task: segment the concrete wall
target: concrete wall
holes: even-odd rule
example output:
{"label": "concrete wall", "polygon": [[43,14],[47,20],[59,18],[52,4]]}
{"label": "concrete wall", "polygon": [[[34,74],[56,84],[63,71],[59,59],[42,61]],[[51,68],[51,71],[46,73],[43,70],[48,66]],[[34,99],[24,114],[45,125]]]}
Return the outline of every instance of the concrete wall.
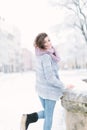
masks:
{"label": "concrete wall", "polygon": [[74,83],[75,88],[72,89],[65,92],[64,91],[64,95],[61,101],[63,107],[65,108],[66,112],[66,130],[87,130],[87,83],[83,81],[79,81],[81,80],[77,81],[78,83],[77,82],[76,87]]}

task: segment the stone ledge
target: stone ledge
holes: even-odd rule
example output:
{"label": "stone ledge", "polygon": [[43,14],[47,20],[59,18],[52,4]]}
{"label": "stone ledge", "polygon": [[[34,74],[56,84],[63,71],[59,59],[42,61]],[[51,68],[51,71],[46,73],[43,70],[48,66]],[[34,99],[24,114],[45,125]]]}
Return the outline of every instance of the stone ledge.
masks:
{"label": "stone ledge", "polygon": [[72,85],[76,86],[72,89],[64,92],[64,95],[62,99],[61,98],[61,103],[64,108],[68,111],[76,112],[77,114],[77,112],[86,113],[87,115],[87,83],[84,82],[79,80],[77,83],[73,83]]}
{"label": "stone ledge", "polygon": [[[63,80],[65,83],[66,87],[71,85],[72,86],[76,86],[73,88],[65,91],[63,96],[61,100],[61,103],[62,105],[65,109],[65,116],[66,130],[87,130],[87,86],[86,79],[84,83],[84,79],[82,82],[82,77],[78,77],[80,76],[73,78],[71,77],[73,76],[69,77],[69,79],[67,78]],[[69,85],[66,84],[71,84]],[[83,78],[85,79],[87,78]]]}

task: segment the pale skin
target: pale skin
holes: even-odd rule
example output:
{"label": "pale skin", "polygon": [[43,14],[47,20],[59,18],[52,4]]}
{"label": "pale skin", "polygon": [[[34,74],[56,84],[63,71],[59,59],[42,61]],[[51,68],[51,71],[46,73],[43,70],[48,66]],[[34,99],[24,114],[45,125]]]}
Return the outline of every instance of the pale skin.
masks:
{"label": "pale skin", "polygon": [[51,40],[50,40],[48,36],[46,38],[45,36],[44,43],[46,49],[50,49],[52,46]]}

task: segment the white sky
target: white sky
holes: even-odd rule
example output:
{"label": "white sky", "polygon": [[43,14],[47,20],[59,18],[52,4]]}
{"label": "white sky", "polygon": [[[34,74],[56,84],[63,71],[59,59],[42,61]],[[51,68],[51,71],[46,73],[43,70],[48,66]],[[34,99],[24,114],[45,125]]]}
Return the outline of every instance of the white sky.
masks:
{"label": "white sky", "polygon": [[33,45],[33,41],[35,37],[38,33],[43,32],[43,31],[48,33],[49,29],[48,29],[52,24],[57,23],[55,15],[57,14],[52,11],[54,10],[50,10],[52,9],[48,7],[48,5],[47,0],[0,0],[0,16],[5,18],[5,19],[7,22],[12,24],[18,27],[21,32],[21,37],[22,47],[27,47],[28,49],[32,49]]}

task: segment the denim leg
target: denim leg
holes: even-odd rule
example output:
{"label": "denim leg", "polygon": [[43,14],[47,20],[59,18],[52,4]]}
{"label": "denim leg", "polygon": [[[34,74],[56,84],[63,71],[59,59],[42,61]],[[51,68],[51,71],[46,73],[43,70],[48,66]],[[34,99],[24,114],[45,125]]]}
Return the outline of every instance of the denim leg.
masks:
{"label": "denim leg", "polygon": [[[38,112],[38,117],[39,119],[44,118],[45,118],[45,117],[44,113],[45,115],[44,110]],[[45,110],[45,99],[44,99],[40,97],[39,97],[42,105]]]}
{"label": "denim leg", "polygon": [[54,106],[55,108],[56,101],[46,99],[45,102],[45,111],[44,109],[45,113],[45,117],[44,124],[44,129],[42,130],[51,130],[53,118]]}
{"label": "denim leg", "polygon": [[43,111],[38,112],[38,117],[40,118],[44,118],[45,119],[44,122],[43,130],[51,130],[53,117],[54,108],[56,103],[56,101],[45,99],[44,99],[40,97],[40,100],[44,109]]}

